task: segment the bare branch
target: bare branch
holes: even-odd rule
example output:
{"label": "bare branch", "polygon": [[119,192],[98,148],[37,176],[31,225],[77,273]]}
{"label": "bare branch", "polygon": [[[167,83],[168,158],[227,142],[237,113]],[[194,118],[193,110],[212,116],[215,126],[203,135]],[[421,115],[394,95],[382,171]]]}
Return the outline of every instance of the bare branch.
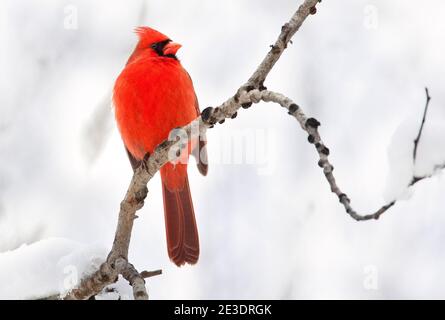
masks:
{"label": "bare branch", "polygon": [[314,118],[307,118],[301,108],[290,99],[278,93],[267,91],[263,91],[260,99],[266,102],[272,101],[277,103],[288,110],[288,113],[298,121],[302,129],[308,133],[308,142],[314,145],[319,157],[318,165],[323,169],[323,172],[330,186],[332,192],[337,195],[339,201],[344,207],[347,213],[354,219],[358,221],[377,219],[386,211],[395,204],[395,201],[389,203],[383,206],[373,213],[363,215],[358,213],[352,208],[350,199],[348,197],[340,188],[337,183],[333,173],[334,168],[328,158],[330,152],[329,148],[325,145],[320,136],[318,129],[320,122]]}
{"label": "bare branch", "polygon": [[[261,98],[255,98],[255,102],[259,99],[266,101],[272,101],[277,103],[289,110],[289,114],[293,115],[297,119],[301,126],[308,134],[308,142],[315,145],[319,158],[318,165],[323,168],[323,172],[331,188],[331,191],[337,195],[340,202],[344,207],[347,213],[354,219],[358,221],[377,219],[390,208],[395,205],[396,201],[392,201],[384,205],[373,213],[363,215],[356,212],[351,205],[351,201],[345,193],[339,188],[333,173],[334,167],[329,161],[328,156],[330,152],[329,150],[323,142],[318,131],[318,127],[320,126],[320,122],[313,118],[307,119],[300,107],[294,103],[288,98],[278,93],[266,92],[263,91]],[[427,99],[420,129],[417,137],[415,141],[415,150],[419,142],[425,121],[430,98],[427,87],[426,92]],[[429,177],[431,175],[419,177],[413,176],[412,182],[406,187],[409,187],[421,180]],[[436,165],[436,170],[445,169],[445,164]],[[415,162],[416,149],[414,152],[414,160]]]}
{"label": "bare branch", "polygon": [[[142,165],[135,171],[124,199],[121,203],[116,232],[112,248],[106,260],[95,273],[82,280],[79,286],[70,292],[64,299],[87,299],[99,293],[108,285],[117,281],[118,275],[122,274],[133,287],[134,297],[138,299],[148,299],[144,279],[150,276],[161,274],[161,270],[138,273],[134,267],[128,261],[128,253],[134,219],[136,218],[136,211],[142,208],[148,192],[147,185],[150,180],[164,164],[173,159],[169,158],[169,152],[173,147],[181,149],[180,141],[171,141],[167,140],[160,144],[156,149],[153,154],[144,160]],[[204,135],[206,129],[213,126],[216,122],[221,122],[226,118],[235,118],[237,110],[241,107],[248,108],[252,102],[248,90],[255,87],[264,88],[263,83],[268,74],[286,47],[291,38],[302,24],[308,15],[316,13],[315,6],[320,0],[305,0],[292,17],[290,21],[283,26],[280,34],[275,44],[254,73],[250,78],[247,85],[241,86],[237,93],[217,108],[208,108],[202,111],[202,115],[188,125],[183,128],[190,138],[192,131],[192,127],[198,125],[200,135]]]}
{"label": "bare branch", "polygon": [[429,105],[431,98],[429,95],[429,92],[427,87],[425,88],[426,98],[426,102],[422,119],[421,124],[419,129],[418,134],[414,141],[413,157],[413,161],[415,165],[417,154],[417,150],[418,146],[421,136],[426,118],[427,113]]}
{"label": "bare branch", "polygon": [[[369,214],[359,214],[352,208],[350,199],[338,186],[333,173],[334,168],[328,159],[329,150],[323,142],[318,131],[320,124],[316,119],[307,117],[298,105],[287,97],[279,93],[267,90],[263,84],[268,74],[287,46],[291,38],[300,27],[308,15],[316,12],[315,5],[320,1],[316,0],[305,0],[292,17],[290,21],[283,26],[277,41],[256,70],[246,83],[237,90],[236,94],[217,107],[208,107],[202,111],[201,116],[182,128],[189,138],[195,133],[193,129],[198,128],[198,135],[203,137],[207,128],[212,128],[218,123],[222,123],[227,119],[235,118],[240,108],[248,108],[253,104],[261,101],[277,103],[288,110],[288,113],[298,121],[301,127],[308,135],[308,141],[315,146],[319,159],[318,164],[322,169],[332,191],[336,195],[348,214],[354,219],[358,221],[377,219],[397,202],[394,201],[386,204],[373,213]],[[78,288],[71,291],[66,299],[86,299],[101,292],[107,285],[115,282],[120,273],[132,286],[135,299],[148,299],[144,278],[162,274],[161,270],[137,272],[133,265],[128,262],[128,253],[132,229],[137,210],[141,209],[148,193],[147,184],[165,163],[176,159],[171,150],[185,147],[182,141],[166,140],[157,147],[152,154],[146,157],[139,168],[135,171],[124,199],[121,203],[116,233],[112,248],[107,259],[94,274],[82,280]],[[430,97],[427,90],[427,102],[420,131],[415,143],[415,148],[417,149],[426,115],[426,111]],[[415,160],[417,150],[415,150],[413,156]]]}
{"label": "bare branch", "polygon": [[141,277],[146,278],[144,279],[155,276],[160,275],[162,274],[162,270],[158,269],[160,270],[148,271],[143,271],[140,273]]}
{"label": "bare branch", "polygon": [[128,281],[133,288],[133,293],[135,300],[148,300],[148,294],[145,285],[145,281],[143,276],[136,270],[132,264],[128,263],[127,264],[122,273],[123,277]]}
{"label": "bare branch", "polygon": [[315,14],[315,7],[319,0],[311,0],[309,1],[305,1],[298,9],[292,17],[289,22],[285,23],[282,27],[281,33],[275,43],[272,45],[270,50],[257,69],[249,79],[246,85],[251,85],[257,88],[261,88],[267,76],[275,64],[279,59],[293,36],[299,29],[309,14]]}

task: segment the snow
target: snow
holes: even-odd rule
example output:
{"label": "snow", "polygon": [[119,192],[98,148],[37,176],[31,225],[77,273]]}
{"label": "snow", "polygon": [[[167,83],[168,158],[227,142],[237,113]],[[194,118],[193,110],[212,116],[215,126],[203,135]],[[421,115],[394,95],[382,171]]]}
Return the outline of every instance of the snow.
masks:
{"label": "snow", "polygon": [[97,300],[132,300],[134,299],[133,294],[133,290],[132,288],[124,278],[120,275],[119,274],[119,278],[117,282],[110,285],[101,293],[94,298]]}
{"label": "snow", "polygon": [[386,187],[384,195],[387,202],[395,200],[409,200],[412,194],[412,189],[408,187],[414,176],[422,177],[442,173],[437,167],[445,165],[445,119],[440,119],[427,117],[418,146],[415,165],[413,159],[413,155],[414,141],[418,134],[421,120],[421,115],[417,118],[413,117],[402,122],[395,131],[388,149],[389,170],[388,174]]}
{"label": "snow", "polygon": [[24,244],[15,250],[4,252],[0,254],[0,264],[1,268],[0,277],[0,299],[35,299],[49,297],[55,295],[63,295],[76,285],[81,277],[87,275],[96,270],[106,256],[106,250],[102,247],[98,245],[87,246],[77,242],[62,238],[48,238],[28,245]]}
{"label": "snow", "polygon": [[445,166],[445,119],[427,118],[427,121],[425,125],[417,152],[417,158],[414,172],[416,176],[424,176],[431,175],[438,172],[438,166]]}

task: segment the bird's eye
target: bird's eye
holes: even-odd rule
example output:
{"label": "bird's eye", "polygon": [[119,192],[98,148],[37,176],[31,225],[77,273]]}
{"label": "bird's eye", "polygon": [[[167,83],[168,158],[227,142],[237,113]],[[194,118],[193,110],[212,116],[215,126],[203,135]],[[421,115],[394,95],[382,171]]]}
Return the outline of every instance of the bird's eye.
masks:
{"label": "bird's eye", "polygon": [[155,50],[156,50],[157,46],[157,43],[155,43],[150,46],[150,47]]}

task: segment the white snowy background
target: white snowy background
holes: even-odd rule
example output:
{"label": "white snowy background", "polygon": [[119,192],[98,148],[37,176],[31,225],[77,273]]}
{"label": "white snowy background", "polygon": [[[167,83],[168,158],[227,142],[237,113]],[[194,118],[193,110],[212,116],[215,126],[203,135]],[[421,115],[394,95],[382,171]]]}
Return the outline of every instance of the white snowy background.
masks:
{"label": "white snowy background", "polygon": [[[287,94],[322,123],[321,133],[330,150],[338,182],[360,212],[370,212],[395,196],[403,199],[379,220],[359,223],[348,217],[330,190],[317,163],[317,155],[294,119],[276,105],[261,104],[239,112],[238,118],[208,132],[210,169],[207,177],[201,177],[193,165],[188,169],[200,234],[201,254],[198,265],[178,268],[168,261],[159,176],[150,182],[147,202],[136,221],[129,257],[139,270],[163,268],[163,275],[148,280],[149,292],[152,299],[309,298],[353,298],[366,299],[445,298],[445,196],[445,179],[440,172],[406,191],[405,186],[412,175],[412,148],[425,103],[424,87],[428,85],[432,98],[424,133],[418,152],[417,173],[431,173],[431,166],[445,160],[445,84],[444,1],[432,0],[415,3],[408,1],[322,1],[316,15],[308,18],[266,81],[267,88]],[[92,270],[100,263],[112,243],[119,205],[129,183],[132,172],[115,126],[109,101],[111,87],[137,40],[132,30],[140,24],[152,26],[184,45],[178,55],[192,76],[202,108],[223,102],[247,79],[274,42],[282,24],[290,18],[301,1],[284,0],[172,1],[0,0],[0,299],[35,298],[66,292],[79,276]],[[129,289],[123,280],[117,286],[124,299],[128,297]],[[101,298],[117,298],[116,294],[105,294]]]}

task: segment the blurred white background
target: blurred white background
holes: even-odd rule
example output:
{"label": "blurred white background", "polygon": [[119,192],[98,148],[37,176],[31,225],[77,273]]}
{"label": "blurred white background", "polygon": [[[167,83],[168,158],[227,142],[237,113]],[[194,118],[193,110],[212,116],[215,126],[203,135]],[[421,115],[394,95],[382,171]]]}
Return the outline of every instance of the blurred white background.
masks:
{"label": "blurred white background", "polygon": [[[139,25],[147,25],[157,29],[184,46],[177,54],[193,79],[202,108],[224,102],[248,78],[274,42],[283,23],[287,21],[302,1],[178,1],[100,1],[0,0],[0,253],[50,237],[63,237],[88,245],[111,246],[119,205],[130,180],[132,171],[114,122],[109,98],[112,86],[138,39],[132,30]],[[418,183],[407,197],[377,221],[357,223],[348,217],[330,190],[317,163],[317,155],[296,122],[275,104],[261,104],[239,112],[238,117],[208,131],[210,164],[208,177],[201,177],[193,164],[188,170],[200,234],[201,254],[198,265],[178,268],[168,261],[159,176],[150,182],[148,199],[136,222],[129,256],[139,270],[163,268],[163,275],[147,281],[152,299],[224,299],[375,298],[445,298],[445,254],[443,248],[445,237],[445,179],[440,174]],[[321,133],[330,150],[338,182],[360,212],[373,211],[383,204],[389,169],[387,156],[393,134],[401,124],[413,118],[415,129],[400,142],[411,146],[425,103],[424,87],[428,85],[432,98],[428,121],[445,122],[444,1],[430,0],[415,4],[409,1],[324,1],[319,5],[317,14],[308,18],[264,84],[293,98],[309,116],[315,116],[322,124]],[[232,142],[254,137],[254,161],[235,162],[230,151],[236,149]],[[419,145],[419,158],[426,156]],[[8,292],[1,292],[1,297],[8,298]]]}

